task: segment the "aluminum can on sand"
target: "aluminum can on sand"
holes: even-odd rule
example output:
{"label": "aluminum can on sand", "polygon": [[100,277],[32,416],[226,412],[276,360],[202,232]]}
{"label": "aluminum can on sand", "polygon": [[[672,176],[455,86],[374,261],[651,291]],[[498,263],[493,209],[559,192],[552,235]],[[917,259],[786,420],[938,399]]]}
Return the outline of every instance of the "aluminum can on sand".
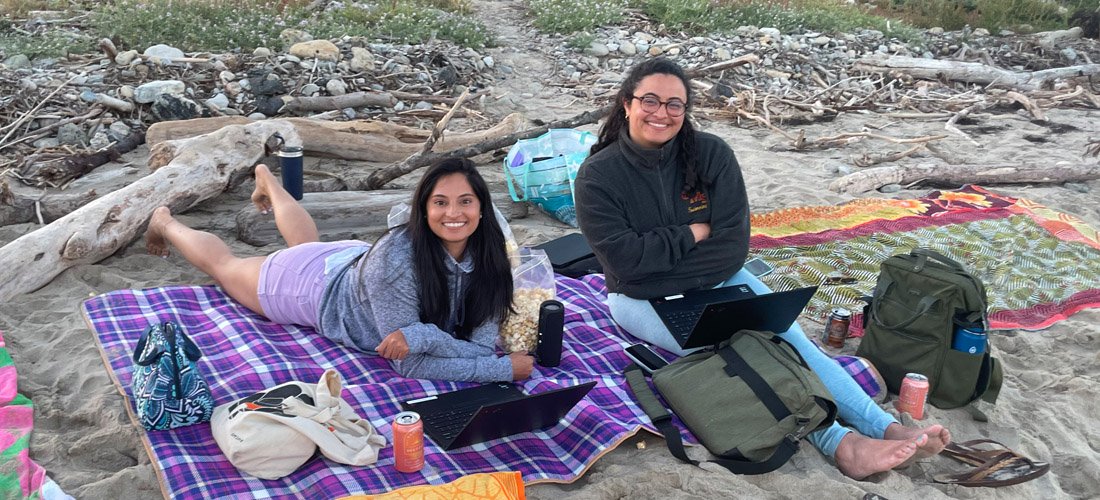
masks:
{"label": "aluminum can on sand", "polygon": [[924,375],[916,373],[908,373],[902,381],[896,406],[899,412],[909,413],[915,420],[923,420],[925,406],[930,387],[929,379]]}

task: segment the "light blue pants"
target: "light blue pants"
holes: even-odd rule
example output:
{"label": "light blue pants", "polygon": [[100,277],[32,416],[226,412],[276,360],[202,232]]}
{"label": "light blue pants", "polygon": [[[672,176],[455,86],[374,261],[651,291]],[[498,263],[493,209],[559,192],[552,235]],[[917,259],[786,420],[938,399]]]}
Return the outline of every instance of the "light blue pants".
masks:
{"label": "light blue pants", "polygon": [[[897,421],[877,405],[842,367],[808,339],[799,325],[795,322],[789,330],[778,335],[794,346],[832,394],[838,406],[838,417],[865,436],[882,440],[886,428]],[[681,349],[647,300],[634,299],[621,294],[610,293],[607,302],[612,316],[618,325],[635,337],[681,356],[691,352]],[[835,456],[836,449],[842,439],[850,430],[834,422],[830,427],[811,433],[807,438],[819,451],[831,458]],[[758,294],[771,293],[770,289],[756,277],[742,269],[717,287],[745,284]]]}

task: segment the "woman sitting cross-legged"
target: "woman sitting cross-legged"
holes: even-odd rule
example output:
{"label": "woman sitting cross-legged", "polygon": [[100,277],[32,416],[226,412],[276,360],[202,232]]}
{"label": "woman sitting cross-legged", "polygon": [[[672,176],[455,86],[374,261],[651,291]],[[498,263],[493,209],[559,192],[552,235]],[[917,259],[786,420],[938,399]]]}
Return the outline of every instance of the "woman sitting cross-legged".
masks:
{"label": "woman sitting cross-legged", "polygon": [[373,245],[358,241],[320,242],[314,221],[263,164],[255,168],[256,187],[251,199],[262,212],[273,211],[276,225],[289,247],[267,256],[237,257],[218,236],[190,228],[173,217],[167,207],[157,207],[150,220],[145,242],[150,253],[167,256],[170,244],[189,262],[212,277],[230,296],[253,311],[277,323],[308,326],[334,341],[390,359],[399,373],[407,377],[459,381],[511,381],[530,377],[534,357],[521,352],[499,357],[494,354],[500,323],[509,315],[513,296],[513,283],[502,230],[494,215],[488,187],[471,161],[463,159],[447,159],[428,169],[414,192],[409,223],[392,228]]}
{"label": "woman sitting cross-legged", "polygon": [[[746,284],[759,294],[770,292],[764,284],[741,268],[749,251],[749,204],[741,171],[731,148],[719,137],[695,131],[687,115],[691,102],[691,86],[681,67],[670,60],[659,58],[644,61],[633,68],[624,81],[590,155],[581,166],[575,185],[577,219],[582,231],[604,269],[609,293],[607,300],[613,319],[631,335],[681,355],[685,354],[647,300],[695,289]],[[829,389],[838,404],[840,418],[857,429],[858,433],[837,424],[810,434],[808,438],[821,452],[834,459],[841,472],[856,479],[903,465],[914,458],[939,453],[950,440],[950,433],[940,425],[918,428],[903,426],[881,409],[839,365],[815,346],[796,324],[778,335],[792,344]]]}

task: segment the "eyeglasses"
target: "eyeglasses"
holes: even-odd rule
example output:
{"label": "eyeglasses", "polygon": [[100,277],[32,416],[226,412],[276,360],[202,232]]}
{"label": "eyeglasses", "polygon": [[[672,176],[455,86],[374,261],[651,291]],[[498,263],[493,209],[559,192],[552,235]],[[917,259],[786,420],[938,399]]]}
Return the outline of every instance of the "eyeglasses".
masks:
{"label": "eyeglasses", "polygon": [[647,94],[640,97],[631,95],[632,99],[637,99],[641,102],[641,106],[644,111],[648,113],[656,113],[663,104],[665,106],[667,114],[672,117],[678,117],[683,115],[686,110],[686,105],[682,100],[675,98],[670,99],[667,101],[662,101],[652,94]]}

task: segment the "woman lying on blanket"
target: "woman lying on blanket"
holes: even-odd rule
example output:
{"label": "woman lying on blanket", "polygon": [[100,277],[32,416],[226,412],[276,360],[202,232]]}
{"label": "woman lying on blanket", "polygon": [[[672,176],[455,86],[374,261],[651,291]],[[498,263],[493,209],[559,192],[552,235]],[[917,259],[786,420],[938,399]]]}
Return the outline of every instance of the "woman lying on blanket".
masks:
{"label": "woman lying on blanket", "polygon": [[530,377],[534,358],[521,352],[498,358],[494,353],[500,322],[509,314],[513,296],[512,279],[502,230],[494,216],[488,187],[471,161],[452,158],[429,168],[415,190],[409,223],[392,228],[373,246],[359,241],[319,242],[317,227],[308,212],[291,197],[264,164],[255,168],[256,187],[251,199],[262,212],[273,210],[277,228],[289,246],[266,257],[237,257],[217,236],[188,227],[173,217],[166,206],[154,210],[145,240],[150,253],[167,256],[169,243],[189,262],[212,277],[229,295],[253,311],[277,323],[309,326],[332,340],[391,359],[399,373],[407,377],[461,381],[511,381]]}
{"label": "woman lying on blanket", "polygon": [[[646,299],[702,288],[747,284],[758,293],[770,292],[764,284],[741,268],[747,256],[750,230],[748,198],[740,169],[732,150],[718,136],[696,131],[686,114],[692,102],[691,86],[683,70],[674,62],[660,58],[640,62],[627,76],[588,159],[582,165],[574,187],[578,224],[605,270],[609,309],[615,321],[631,335],[678,354],[685,355]],[[779,336],[793,344],[837,399],[840,418],[857,429],[859,434],[837,424],[809,435],[809,440],[824,454],[834,459],[842,473],[857,479],[902,465],[914,458],[937,454],[950,440],[950,433],[938,424],[921,429],[905,427],[876,405],[841,367],[809,341],[797,323]]]}

